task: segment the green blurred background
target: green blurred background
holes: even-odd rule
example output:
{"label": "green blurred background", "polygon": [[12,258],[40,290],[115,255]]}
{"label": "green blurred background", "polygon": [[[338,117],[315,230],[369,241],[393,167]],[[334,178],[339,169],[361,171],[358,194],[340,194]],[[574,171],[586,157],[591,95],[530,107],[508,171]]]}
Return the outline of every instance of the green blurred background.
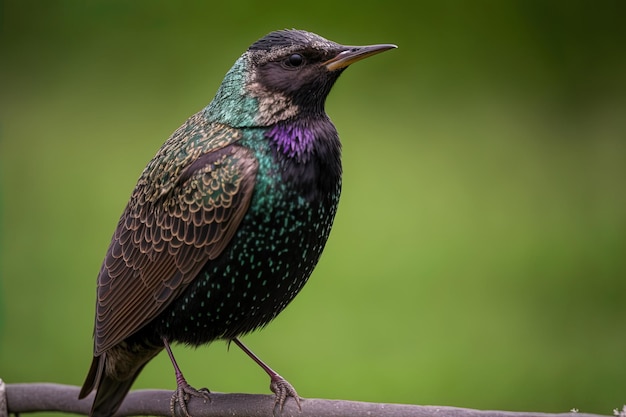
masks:
{"label": "green blurred background", "polygon": [[[355,65],[344,74],[329,97],[327,107],[344,143],[344,192],[335,226],[323,258],[308,285],[281,317],[263,331],[244,338],[251,348],[293,383],[303,397],[460,406],[473,408],[565,412],[571,409],[607,414],[626,403],[626,5],[623,1],[364,1],[348,4],[325,0],[314,2],[103,1],[6,1],[2,1],[0,173],[0,377],[9,383],[43,381],[80,385],[90,364],[96,275],[118,218],[143,167],[173,130],[211,100],[224,74],[248,45],[271,30],[295,27],[313,31],[338,42],[351,44],[396,43],[400,48]],[[268,392],[266,375],[243,354],[220,343],[195,350],[179,347],[174,350],[190,383],[223,392]],[[160,355],[140,376],[136,388],[174,388],[174,374],[165,355]]]}

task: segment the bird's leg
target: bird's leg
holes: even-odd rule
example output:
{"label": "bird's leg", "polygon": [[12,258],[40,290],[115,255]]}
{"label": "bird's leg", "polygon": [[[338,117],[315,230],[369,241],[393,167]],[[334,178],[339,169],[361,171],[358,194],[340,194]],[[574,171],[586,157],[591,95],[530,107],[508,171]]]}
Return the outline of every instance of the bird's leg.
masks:
{"label": "bird's leg", "polygon": [[166,338],[162,338],[166,350],[174,368],[176,376],[177,389],[172,396],[170,402],[170,409],[172,417],[176,417],[175,410],[175,404],[178,403],[185,417],[191,417],[188,411],[187,402],[191,396],[199,397],[205,400],[211,401],[209,394],[210,394],[209,390],[205,388],[198,390],[189,385],[183,375],[175,359],[169,344]]}
{"label": "bird's leg", "polygon": [[275,394],[275,406],[278,405],[282,411],[285,402],[288,397],[293,397],[299,409],[301,410],[300,398],[292,385],[286,380],[266,364],[240,341],[238,338],[233,338],[232,341],[263,369],[270,377],[271,381],[270,386],[271,391]]}

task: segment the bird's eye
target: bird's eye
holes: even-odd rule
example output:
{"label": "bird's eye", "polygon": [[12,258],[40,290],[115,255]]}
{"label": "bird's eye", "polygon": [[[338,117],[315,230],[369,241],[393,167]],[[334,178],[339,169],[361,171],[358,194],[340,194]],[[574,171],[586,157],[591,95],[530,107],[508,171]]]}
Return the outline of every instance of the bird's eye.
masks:
{"label": "bird's eye", "polygon": [[286,59],[285,64],[289,67],[295,68],[300,66],[304,63],[304,59],[302,55],[296,53],[291,55]]}

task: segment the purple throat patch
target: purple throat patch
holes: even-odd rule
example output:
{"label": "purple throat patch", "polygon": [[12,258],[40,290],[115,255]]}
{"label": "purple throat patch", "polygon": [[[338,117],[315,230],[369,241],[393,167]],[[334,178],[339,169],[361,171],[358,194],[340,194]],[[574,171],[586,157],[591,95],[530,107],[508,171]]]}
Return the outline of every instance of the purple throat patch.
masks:
{"label": "purple throat patch", "polygon": [[300,158],[306,156],[312,149],[315,138],[314,132],[312,130],[297,124],[279,124],[272,127],[266,136],[274,140],[277,145],[279,150],[285,155],[291,158],[296,157]]}

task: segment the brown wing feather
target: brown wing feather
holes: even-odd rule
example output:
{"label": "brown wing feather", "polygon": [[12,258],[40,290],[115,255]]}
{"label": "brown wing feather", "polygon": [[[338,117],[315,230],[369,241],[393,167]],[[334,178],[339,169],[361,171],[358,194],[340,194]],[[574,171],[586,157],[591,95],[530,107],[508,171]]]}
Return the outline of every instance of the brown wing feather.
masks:
{"label": "brown wing feather", "polygon": [[[151,165],[163,166],[162,161],[152,162],[144,172],[118,225],[99,274],[94,355],[98,355],[131,335],[165,309],[186,287],[196,276],[207,262],[219,256],[236,231],[249,206],[253,191],[258,164],[251,150],[223,141],[226,146],[201,154],[185,167],[176,167],[177,177],[161,185],[161,190],[155,190],[149,178]],[[180,137],[171,151],[177,152],[181,142]]]}

